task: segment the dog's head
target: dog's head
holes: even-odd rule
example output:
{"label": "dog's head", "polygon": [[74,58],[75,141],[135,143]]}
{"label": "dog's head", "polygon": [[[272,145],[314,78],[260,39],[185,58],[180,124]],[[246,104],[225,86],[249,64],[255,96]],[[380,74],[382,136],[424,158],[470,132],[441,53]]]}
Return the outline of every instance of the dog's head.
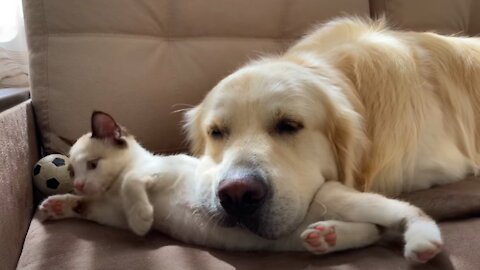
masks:
{"label": "dog's head", "polygon": [[83,195],[92,196],[99,195],[108,190],[123,169],[128,164],[130,157],[129,141],[134,140],[133,137],[128,135],[124,129],[119,126],[111,116],[105,113],[96,111],[91,115],[91,132],[84,135],[77,140],[70,150],[70,173],[74,181],[75,192]]}
{"label": "dog's head", "polygon": [[357,117],[336,81],[320,74],[322,70],[318,67],[314,69],[283,60],[263,60],[244,67],[221,81],[206,97],[201,104],[186,113],[186,127],[193,151],[196,155],[205,155],[214,161],[218,177],[211,183],[206,185],[205,200],[209,213],[222,216],[223,225],[237,225],[242,226],[263,237],[273,239],[289,234],[301,224],[317,191],[325,180],[347,177],[354,165],[348,152],[351,147],[352,135]]}

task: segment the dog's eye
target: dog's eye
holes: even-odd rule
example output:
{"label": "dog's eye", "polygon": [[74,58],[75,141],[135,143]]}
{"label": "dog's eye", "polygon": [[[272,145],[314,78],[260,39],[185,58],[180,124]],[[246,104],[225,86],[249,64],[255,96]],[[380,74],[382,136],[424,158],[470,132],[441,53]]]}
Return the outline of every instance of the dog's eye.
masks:
{"label": "dog's eye", "polygon": [[87,170],[93,170],[97,168],[99,159],[93,159],[95,160],[91,160],[87,161]]}
{"label": "dog's eye", "polygon": [[275,130],[278,134],[285,135],[297,133],[299,131],[304,127],[302,123],[288,119],[282,119],[277,122],[275,126]]}
{"label": "dog's eye", "polygon": [[209,134],[212,138],[217,139],[222,139],[225,135],[225,131],[221,129],[218,127],[215,126],[210,129]]}

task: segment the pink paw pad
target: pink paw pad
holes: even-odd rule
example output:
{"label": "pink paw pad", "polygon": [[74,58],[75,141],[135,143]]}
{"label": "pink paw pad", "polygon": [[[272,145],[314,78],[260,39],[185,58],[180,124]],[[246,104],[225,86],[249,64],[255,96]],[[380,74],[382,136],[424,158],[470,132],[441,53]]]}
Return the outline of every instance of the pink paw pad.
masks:
{"label": "pink paw pad", "polygon": [[64,215],[64,205],[62,201],[58,200],[50,200],[46,202],[45,201],[44,208],[42,211],[43,213],[48,212],[48,209],[56,215],[60,216]]}
{"label": "pink paw pad", "polygon": [[320,225],[316,225],[318,226],[311,227],[307,230],[303,236],[304,242],[308,250],[318,254],[321,253],[326,253],[331,247],[335,246],[336,242],[336,234],[334,226],[330,227]]}
{"label": "pink paw pad", "polygon": [[325,229],[321,231],[324,232],[323,239],[331,246],[335,245],[336,241],[336,235],[335,230],[332,226],[331,228]]}
{"label": "pink paw pad", "polygon": [[436,253],[437,252],[431,251],[426,251],[422,252],[416,253],[418,260],[422,262],[426,262],[433,258]]}
{"label": "pink paw pad", "polygon": [[336,236],[335,232],[332,232],[330,233],[326,235],[325,234],[325,239],[327,243],[328,243],[332,246],[336,244]]}
{"label": "pink paw pad", "polygon": [[440,244],[435,244],[435,248],[427,250],[415,252],[416,260],[417,261],[421,263],[425,263],[427,262],[437,255],[441,250],[442,245]]}

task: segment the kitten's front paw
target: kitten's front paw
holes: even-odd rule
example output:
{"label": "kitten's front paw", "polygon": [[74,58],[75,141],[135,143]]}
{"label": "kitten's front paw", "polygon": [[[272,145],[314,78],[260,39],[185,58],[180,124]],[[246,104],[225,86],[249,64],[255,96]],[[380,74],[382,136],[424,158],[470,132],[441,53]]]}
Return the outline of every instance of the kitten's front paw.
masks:
{"label": "kitten's front paw", "polygon": [[143,236],[148,233],[152,226],[154,218],[153,213],[153,209],[152,205],[148,204],[137,204],[133,206],[129,209],[128,219],[129,225],[133,232],[138,235]]}
{"label": "kitten's front paw", "polygon": [[421,263],[425,263],[437,255],[441,250],[443,244],[440,231],[436,223],[431,220],[420,220],[410,224],[405,233],[405,249],[404,253],[406,258],[412,261]]}
{"label": "kitten's front paw", "polygon": [[307,250],[315,254],[324,254],[328,253],[332,251],[336,244],[336,235],[335,226],[331,224],[327,221],[322,221],[310,225],[301,235],[303,243]]}
{"label": "kitten's front paw", "polygon": [[51,196],[46,199],[40,204],[39,208],[39,216],[38,216],[41,221],[49,220],[62,219],[76,216],[79,214],[74,211],[78,208],[81,201],[79,197],[69,194],[64,195],[57,195]]}

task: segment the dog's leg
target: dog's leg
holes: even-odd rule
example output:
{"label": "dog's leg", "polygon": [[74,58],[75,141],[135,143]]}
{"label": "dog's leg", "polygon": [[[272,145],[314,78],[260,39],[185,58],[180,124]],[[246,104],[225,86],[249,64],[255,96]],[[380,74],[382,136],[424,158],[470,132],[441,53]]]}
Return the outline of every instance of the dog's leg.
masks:
{"label": "dog's leg", "polygon": [[307,250],[315,254],[324,254],[336,251],[364,247],[372,244],[379,240],[381,235],[380,230],[376,225],[369,223],[353,222],[349,222],[334,220],[328,220],[314,223],[308,226],[308,227],[301,235],[302,240],[304,245]]}
{"label": "dog's leg", "polygon": [[327,212],[334,219],[338,219],[356,222],[367,222],[390,228],[404,228],[405,255],[408,259],[419,262],[426,262],[440,252],[442,244],[442,240],[440,230],[435,222],[418,208],[402,201],[387,198],[378,194],[368,193],[362,193],[347,187],[337,182],[326,182],[317,194],[316,200],[322,202],[327,208]]}
{"label": "dog's leg", "polygon": [[44,200],[39,206],[39,214],[38,216],[41,221],[50,220],[54,220],[71,218],[86,219],[101,224],[121,228],[128,228],[123,214],[121,205],[107,200],[87,198],[86,197],[70,194],[63,194],[61,195],[53,195]]}
{"label": "dog's leg", "polygon": [[147,192],[147,187],[151,181],[151,177],[139,178],[141,179],[133,178],[128,178],[122,183],[121,192],[122,201],[129,226],[134,233],[141,236],[145,235],[152,227],[154,218],[153,207],[149,200]]}

